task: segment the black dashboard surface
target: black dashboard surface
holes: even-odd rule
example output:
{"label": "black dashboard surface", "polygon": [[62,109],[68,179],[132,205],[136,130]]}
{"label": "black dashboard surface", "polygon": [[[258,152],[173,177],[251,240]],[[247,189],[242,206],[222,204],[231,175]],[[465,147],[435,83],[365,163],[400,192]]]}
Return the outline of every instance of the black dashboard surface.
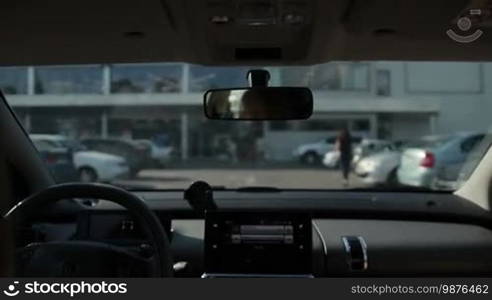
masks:
{"label": "black dashboard surface", "polygon": [[[330,191],[316,190],[285,190],[270,192],[246,192],[231,190],[214,191],[214,200],[218,207],[224,209],[240,209],[249,208],[261,210],[270,209],[312,209],[320,211],[327,209],[343,209],[347,208],[353,211],[361,209],[366,210],[370,208],[380,210],[390,211],[395,210],[402,211],[406,210],[427,211],[431,208],[436,212],[443,212],[480,213],[485,211],[473,203],[453,194],[447,193],[375,192]],[[171,190],[173,191],[135,191],[134,193],[143,198],[152,209],[162,209],[178,211],[190,211],[191,207],[183,198],[183,191]],[[104,203],[98,207],[105,208]]]}
{"label": "black dashboard surface", "polygon": [[[469,201],[449,193],[409,193],[375,192],[325,191],[316,191],[288,190],[276,192],[237,192],[233,190],[214,191],[215,202],[219,210],[263,212],[288,211],[309,213],[315,218],[344,219],[351,218],[362,219],[426,221],[474,224],[492,229],[492,214],[488,211]],[[150,191],[148,192],[136,192],[148,205],[156,213],[166,215],[169,219],[196,218],[203,218],[202,214],[195,212],[192,208],[183,198],[183,191]],[[121,207],[106,201],[101,201],[95,210],[121,210]]]}
{"label": "black dashboard surface", "polygon": [[[312,217],[312,268],[314,276],[435,276],[492,275],[492,237],[490,213],[459,197],[449,194],[393,193],[286,192],[270,193],[241,193],[225,191],[216,194],[216,201],[219,211],[224,210],[232,212],[253,212],[273,213],[280,210],[309,213]],[[204,246],[205,223],[202,215],[196,213],[182,198],[182,192],[145,192],[139,194],[161,218],[171,221],[172,235],[172,249],[175,262],[187,262],[187,269],[177,276],[201,276],[205,270]],[[366,246],[367,268],[363,270],[353,270],[350,266],[350,255],[344,242],[345,237],[360,237]],[[101,201],[94,211],[121,211],[118,207]]]}
{"label": "black dashboard surface", "polygon": [[[488,275],[492,274],[492,231],[472,225],[425,222],[367,220],[326,220],[314,219],[313,224],[319,229],[320,235],[313,228],[313,265],[314,275],[318,277],[331,276],[445,276]],[[204,270],[203,243],[205,226],[203,220],[174,220],[173,224],[174,236],[172,245],[176,261],[188,261],[193,274],[198,275]],[[342,240],[344,236],[362,236],[367,243],[368,267],[366,271],[355,271],[350,269]]]}

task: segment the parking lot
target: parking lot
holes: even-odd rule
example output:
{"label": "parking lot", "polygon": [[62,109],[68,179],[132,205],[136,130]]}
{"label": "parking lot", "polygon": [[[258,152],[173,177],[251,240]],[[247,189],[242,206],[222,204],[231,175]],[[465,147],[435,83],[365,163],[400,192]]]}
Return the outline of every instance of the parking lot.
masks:
{"label": "parking lot", "polygon": [[[288,168],[271,168],[267,169],[257,168],[244,169],[230,168],[200,168],[162,169],[151,169],[141,171],[136,178],[129,180],[120,180],[114,183],[130,188],[139,189],[161,189],[186,188],[193,182],[197,180],[203,180],[214,186],[221,186],[229,188],[248,186],[267,186],[284,188],[331,189],[338,189],[345,188],[341,176],[340,171],[320,168],[309,168],[292,167]],[[352,175],[350,181],[349,188],[363,187],[364,185],[359,179]]]}

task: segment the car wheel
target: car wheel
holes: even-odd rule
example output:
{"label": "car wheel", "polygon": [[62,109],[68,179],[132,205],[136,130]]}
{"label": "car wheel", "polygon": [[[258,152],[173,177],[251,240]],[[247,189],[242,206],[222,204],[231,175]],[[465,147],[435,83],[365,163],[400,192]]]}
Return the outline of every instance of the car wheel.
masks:
{"label": "car wheel", "polygon": [[310,165],[314,165],[319,163],[320,162],[320,158],[318,154],[314,152],[309,152],[305,154],[304,154],[301,159],[303,163]]}
{"label": "car wheel", "polygon": [[88,167],[84,167],[79,170],[79,179],[81,182],[85,182],[87,183],[92,182],[96,182],[98,178],[96,171],[93,169]]}

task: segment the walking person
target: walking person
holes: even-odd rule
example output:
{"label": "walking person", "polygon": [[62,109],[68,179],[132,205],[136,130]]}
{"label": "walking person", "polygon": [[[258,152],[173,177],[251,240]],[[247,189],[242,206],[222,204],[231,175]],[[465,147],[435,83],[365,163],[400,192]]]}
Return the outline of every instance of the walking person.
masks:
{"label": "walking person", "polygon": [[343,184],[346,188],[349,184],[349,175],[351,166],[352,156],[352,139],[350,134],[347,129],[342,129],[339,134],[336,141],[336,149],[340,154],[340,165],[343,177]]}

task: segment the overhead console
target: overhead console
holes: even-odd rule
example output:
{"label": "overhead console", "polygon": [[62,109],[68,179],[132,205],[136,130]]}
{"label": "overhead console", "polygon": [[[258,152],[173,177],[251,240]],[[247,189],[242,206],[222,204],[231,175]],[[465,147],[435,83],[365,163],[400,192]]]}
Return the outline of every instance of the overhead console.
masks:
{"label": "overhead console", "polygon": [[[188,0],[189,23],[201,34],[197,37],[202,43],[200,48],[203,49],[203,45],[207,45],[208,57],[221,63],[243,62],[278,61],[295,61],[304,58],[307,54],[307,45],[310,45],[314,6],[312,0],[214,0],[197,2]],[[200,9],[195,9],[200,5]]]}
{"label": "overhead console", "polygon": [[219,212],[206,212],[205,227],[205,272],[202,277],[208,278],[219,277],[312,277],[312,227],[311,218],[308,214],[300,213],[277,213]]}

